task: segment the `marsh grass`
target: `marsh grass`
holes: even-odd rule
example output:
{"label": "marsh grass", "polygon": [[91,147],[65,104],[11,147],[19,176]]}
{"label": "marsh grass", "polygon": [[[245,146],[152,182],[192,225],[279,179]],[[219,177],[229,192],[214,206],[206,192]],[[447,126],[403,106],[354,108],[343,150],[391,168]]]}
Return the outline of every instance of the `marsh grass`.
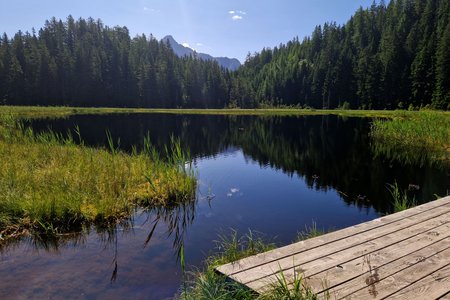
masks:
{"label": "marsh grass", "polygon": [[217,273],[214,269],[219,266],[227,263],[231,263],[237,260],[271,250],[275,248],[275,244],[265,242],[261,235],[251,231],[240,238],[235,230],[228,235],[220,235],[216,242],[217,253],[207,258],[205,262],[205,267],[204,271],[188,272],[188,278],[180,295],[180,299],[194,300],[201,299],[211,299],[230,300],[234,299],[253,300],[261,300],[290,299],[294,300],[313,299],[318,299],[304,282],[301,276],[297,276],[292,280],[288,280],[281,271],[278,277],[268,291],[262,294],[258,294],[245,286]]}
{"label": "marsh grass", "polygon": [[37,135],[11,115],[1,115],[0,120],[0,203],[0,233],[3,239],[29,233],[52,234],[79,231],[85,226],[93,224],[107,227],[131,216],[136,206],[172,206],[195,199],[196,185],[195,174],[185,164],[187,158],[181,151],[178,143],[167,149],[169,159],[163,161],[147,140],[144,151],[127,154],[120,151],[108,135],[109,149],[98,149],[75,143],[74,138],[69,134],[65,137],[50,131]]}
{"label": "marsh grass", "polygon": [[[261,295],[258,300],[277,300],[281,299],[286,300],[309,300],[318,299],[317,295],[304,283],[303,277],[295,272],[293,278],[289,280],[287,278],[283,271],[280,271],[277,276],[277,281],[272,284],[271,287],[267,293]],[[325,295],[324,299],[328,299],[327,295]]]}
{"label": "marsh grass", "polygon": [[388,188],[389,192],[390,193],[393,200],[392,204],[393,206],[393,211],[395,212],[399,212],[413,207],[417,205],[415,199],[409,200],[411,199],[408,199],[407,191],[405,190],[402,192],[399,187],[396,181],[394,184],[388,184]]}
{"label": "marsh grass", "polygon": [[313,115],[335,115],[351,117],[379,117],[392,118],[401,115],[410,116],[417,112],[405,111],[373,110],[330,109],[319,109],[305,108],[289,107],[246,109],[237,108],[229,109],[157,109],[135,108],[99,108],[77,107],[50,107],[28,106],[0,106],[0,110],[6,114],[10,114],[21,117],[32,118],[52,118],[56,117],[60,118],[78,114],[118,114],[141,113],[151,113],[213,115],[259,115],[296,116]]}
{"label": "marsh grass", "polygon": [[217,253],[208,257],[205,262],[205,266],[204,271],[188,272],[185,284],[180,296],[181,299],[219,299],[223,300],[236,299],[255,299],[256,295],[253,291],[238,283],[230,280],[216,273],[215,268],[223,264],[233,262],[239,259],[267,251],[276,247],[273,243],[265,243],[261,236],[250,231],[240,238],[236,231],[232,230],[230,234],[219,235],[219,239],[215,241]]}
{"label": "marsh grass", "polygon": [[305,225],[305,229],[303,231],[299,232],[298,232],[296,240],[297,242],[316,237],[320,236],[328,232],[324,229],[317,228],[317,226],[316,222],[313,221],[311,226]]}
{"label": "marsh grass", "polygon": [[373,148],[374,152],[377,156],[381,155],[391,159],[412,164],[422,164],[450,163],[450,115],[442,112],[430,111],[421,111],[419,112],[398,114],[394,119],[379,119],[374,121],[371,128],[371,136],[373,139]]}

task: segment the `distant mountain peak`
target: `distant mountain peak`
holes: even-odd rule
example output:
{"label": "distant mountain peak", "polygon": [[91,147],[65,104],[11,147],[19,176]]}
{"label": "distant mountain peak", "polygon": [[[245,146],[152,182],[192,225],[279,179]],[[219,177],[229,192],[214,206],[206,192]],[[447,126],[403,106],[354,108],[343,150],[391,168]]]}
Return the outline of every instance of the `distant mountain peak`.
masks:
{"label": "distant mountain peak", "polygon": [[231,71],[237,70],[241,65],[240,61],[236,58],[220,57],[212,57],[211,55],[203,53],[198,53],[191,48],[184,46],[176,41],[173,36],[167,34],[161,41],[168,43],[171,47],[176,55],[180,57],[185,56],[193,56],[195,52],[197,57],[203,60],[215,60],[218,64],[227,69]]}

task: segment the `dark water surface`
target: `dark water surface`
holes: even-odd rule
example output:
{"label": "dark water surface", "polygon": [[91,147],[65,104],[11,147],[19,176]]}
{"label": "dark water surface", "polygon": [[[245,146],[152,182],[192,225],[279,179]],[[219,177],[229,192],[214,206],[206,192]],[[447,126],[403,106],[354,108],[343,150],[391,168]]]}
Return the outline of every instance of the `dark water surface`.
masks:
{"label": "dark water surface", "polygon": [[[78,125],[85,144],[100,146],[106,145],[106,130],[110,131],[115,140],[120,139],[121,148],[129,152],[133,146],[140,148],[148,131],[155,146],[161,149],[170,143],[171,135],[179,139],[184,149],[189,149],[198,173],[199,189],[195,204],[166,211],[137,211],[132,227],[119,227],[108,232],[97,232],[93,229],[89,234],[62,237],[59,241],[40,241],[24,239],[4,248],[0,257],[0,299],[63,298],[96,299],[161,299],[173,297],[180,288],[181,267],[177,259],[177,249],[184,243],[186,264],[201,268],[201,262],[208,254],[213,253],[218,234],[230,233],[230,227],[242,234],[251,229],[262,233],[270,240],[282,245],[292,242],[299,231],[315,222],[318,228],[328,230],[342,228],[373,219],[391,211],[391,201],[385,185],[397,181],[400,187],[407,188],[409,184],[420,185],[420,190],[409,192],[419,203],[435,199],[435,194],[445,196],[450,188],[449,168],[405,165],[372,154],[369,135],[370,119],[360,118],[341,118],[333,116],[282,117],[180,115],[162,114],[119,115],[75,116],[65,119],[35,121],[31,124],[37,132],[49,128],[64,133]],[[148,244],[146,241],[156,223],[155,230]]]}

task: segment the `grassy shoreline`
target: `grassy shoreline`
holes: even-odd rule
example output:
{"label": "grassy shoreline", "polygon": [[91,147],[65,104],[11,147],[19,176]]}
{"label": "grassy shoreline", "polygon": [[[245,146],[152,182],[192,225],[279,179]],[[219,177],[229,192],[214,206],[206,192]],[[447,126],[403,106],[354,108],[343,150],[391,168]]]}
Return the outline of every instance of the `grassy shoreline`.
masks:
{"label": "grassy shoreline", "polygon": [[373,149],[376,154],[406,163],[421,164],[450,164],[450,115],[441,112],[429,111],[421,111],[415,114],[385,120],[377,119],[372,123],[371,134],[373,142]]}
{"label": "grassy shoreline", "polygon": [[65,139],[51,132],[35,135],[30,128],[24,128],[21,122],[15,117],[4,115],[0,117],[0,203],[0,242],[9,238],[29,234],[55,234],[80,231],[87,226],[107,227],[131,217],[136,207],[168,207],[195,200],[196,178],[192,172],[184,168],[185,158],[177,144],[167,151],[169,159],[163,162],[147,141],[143,152],[124,153],[115,148],[114,143],[110,140],[110,149],[98,149],[76,144],[70,136]]}
{"label": "grassy shoreline", "polygon": [[[286,108],[254,109],[167,109],[125,108],[114,108],[74,107],[51,107],[29,106],[0,106],[0,113],[18,116],[24,118],[62,117],[79,114],[110,114],[153,113],[182,114],[219,115],[268,115],[283,116],[322,115],[333,115],[353,117],[370,117],[385,118],[406,117],[421,113],[417,111],[393,110],[354,110],[326,109],[308,109]],[[450,112],[439,112],[449,117],[450,117]]]}
{"label": "grassy shoreline", "polygon": [[[219,235],[219,240],[215,242],[216,247],[219,251],[215,254],[207,257],[203,270],[188,273],[188,277],[177,299],[184,300],[211,299],[232,300],[236,299],[249,300],[276,300],[280,299],[307,300],[319,299],[318,297],[306,283],[301,275],[289,280],[288,281],[281,270],[277,279],[265,293],[259,294],[245,286],[229,279],[215,271],[215,268],[221,265],[234,262],[240,259],[265,252],[276,248],[276,244],[266,241],[261,235],[250,231],[242,236],[238,236],[237,232],[232,230],[230,235]],[[302,233],[298,233],[297,241],[314,237],[322,234],[314,225],[310,228],[306,227],[306,231]],[[329,299],[328,294],[324,294],[324,299]]]}

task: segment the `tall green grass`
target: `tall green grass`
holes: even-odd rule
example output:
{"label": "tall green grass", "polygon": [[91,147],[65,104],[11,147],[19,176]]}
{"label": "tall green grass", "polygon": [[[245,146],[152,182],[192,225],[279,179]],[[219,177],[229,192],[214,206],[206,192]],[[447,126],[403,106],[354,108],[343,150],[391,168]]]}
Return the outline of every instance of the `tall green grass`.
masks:
{"label": "tall green grass", "polygon": [[317,223],[313,221],[311,226],[305,225],[305,229],[303,231],[299,232],[298,232],[296,240],[297,242],[316,237],[320,236],[328,232],[324,229],[317,228]]}
{"label": "tall green grass", "polygon": [[214,269],[219,266],[228,263],[253,255],[271,250],[275,248],[275,244],[265,242],[261,236],[251,231],[240,238],[235,230],[228,235],[220,235],[218,241],[216,241],[217,253],[211,256],[206,259],[204,271],[199,271],[188,273],[190,279],[186,282],[179,298],[189,300],[206,299],[234,300],[238,299],[247,300],[274,300],[283,299],[302,300],[317,299],[317,297],[307,285],[305,285],[302,277],[297,275],[293,280],[288,280],[281,271],[277,279],[265,293],[259,294],[236,282],[216,273]]}
{"label": "tall green grass", "polygon": [[395,118],[385,120],[379,119],[374,121],[371,128],[371,135],[373,139],[373,149],[375,154],[387,157],[394,160],[414,164],[431,164],[450,163],[450,115],[442,112],[432,111],[421,111],[419,112],[400,114]]}
{"label": "tall green grass", "polygon": [[394,184],[388,184],[388,189],[390,194],[391,194],[393,201],[392,200],[393,210],[395,212],[399,212],[413,207],[416,206],[416,202],[413,198],[411,201],[408,197],[407,192],[406,190],[402,191],[401,190],[398,185],[396,181]]}
{"label": "tall green grass", "polygon": [[109,136],[109,149],[97,149],[75,143],[71,135],[65,137],[52,132],[36,134],[29,128],[25,128],[16,118],[8,115],[1,115],[0,120],[0,194],[0,233],[2,237],[13,236],[31,232],[40,233],[58,233],[78,231],[89,225],[108,226],[131,216],[136,206],[171,206],[195,199],[196,179],[189,166],[185,166],[187,157],[182,153],[179,144],[174,143],[172,147],[167,149],[168,160],[162,160],[147,140],[145,149],[139,152],[134,150],[132,154],[121,152]]}
{"label": "tall green grass", "polygon": [[[399,111],[379,110],[354,110],[342,108],[343,109],[319,109],[288,107],[284,107],[249,109],[234,108],[220,109],[156,109],[134,108],[97,108],[75,107],[50,107],[28,106],[0,106],[0,109],[3,113],[7,113],[22,117],[33,118],[58,117],[64,117],[77,114],[104,114],[137,113],[157,113],[180,114],[230,115],[276,115],[280,116],[287,115],[335,115],[353,117],[394,117],[398,115]],[[411,115],[416,112],[403,111],[402,114]]]}

